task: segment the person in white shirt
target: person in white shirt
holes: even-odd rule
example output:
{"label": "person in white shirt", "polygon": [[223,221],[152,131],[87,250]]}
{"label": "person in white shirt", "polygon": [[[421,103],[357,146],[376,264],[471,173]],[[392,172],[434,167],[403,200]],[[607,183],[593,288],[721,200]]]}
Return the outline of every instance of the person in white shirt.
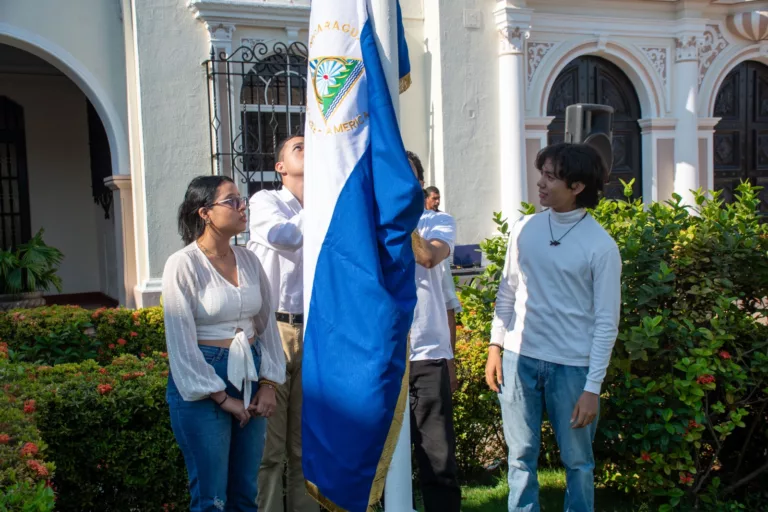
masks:
{"label": "person in white shirt", "polygon": [[594,460],[592,446],[596,430],[601,387],[618,332],[621,298],[621,257],[615,241],[586,210],[597,205],[607,173],[602,157],[590,145],[565,143],[547,147],[538,154],[535,166],[542,172],[538,184],[540,203],[549,209],[537,214],[523,217],[511,228],[505,264],[498,291],[486,371],[487,385],[498,394],[501,405],[505,437],[509,450],[509,511],[539,511],[537,470],[542,414],[545,407],[552,426],[566,471],[567,487],[564,510],[575,512],[594,511]]}
{"label": "person in white shirt", "polygon": [[[284,498],[289,512],[317,512],[319,507],[306,491],[302,466],[301,435],[303,328],[303,224],[304,138],[298,134],[281,141],[277,148],[275,169],[282,179],[278,190],[263,190],[253,195],[250,201],[250,238],[248,246],[262,261],[269,281],[273,303],[276,304],[276,317],[287,364],[287,379],[277,390],[277,409],[268,422],[267,440],[259,480],[259,509],[269,512],[284,512]],[[286,461],[288,467],[286,487],[282,484]]]}
{"label": "person in white shirt", "polygon": [[[416,267],[417,302],[410,334],[410,375],[411,437],[419,469],[419,477],[425,512],[460,512],[461,496],[455,452],[455,438],[452,413],[451,382],[456,379],[443,284],[445,269],[443,262],[452,253],[455,241],[455,221],[450,215],[425,209],[412,238]],[[423,187],[423,169],[417,155],[407,152],[412,167]]]}
{"label": "person in white shirt", "polygon": [[438,188],[434,186],[429,186],[424,190],[425,196],[425,209],[439,211],[440,201],[441,201],[440,192]]}
{"label": "person in white shirt", "polygon": [[275,390],[285,379],[285,360],[272,309],[267,278],[257,257],[245,248],[231,246],[228,241],[246,228],[245,206],[247,201],[239,196],[237,188],[230,178],[219,176],[203,176],[194,179],[189,185],[178,215],[179,230],[186,246],[172,255],[165,265],[162,287],[165,331],[170,368],[166,396],[170,412],[171,426],[186,463],[190,484],[190,511],[233,510],[256,512],[257,480],[264,444],[267,419],[276,408]]}

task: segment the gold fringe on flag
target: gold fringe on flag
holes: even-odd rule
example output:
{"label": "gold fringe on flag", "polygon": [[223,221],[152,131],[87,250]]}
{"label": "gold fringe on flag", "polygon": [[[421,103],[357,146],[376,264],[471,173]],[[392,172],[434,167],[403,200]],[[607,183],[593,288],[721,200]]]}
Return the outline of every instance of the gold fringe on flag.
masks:
{"label": "gold fringe on flag", "polygon": [[399,93],[401,94],[405,92],[411,86],[412,82],[411,76],[410,72],[407,74],[399,80]]}

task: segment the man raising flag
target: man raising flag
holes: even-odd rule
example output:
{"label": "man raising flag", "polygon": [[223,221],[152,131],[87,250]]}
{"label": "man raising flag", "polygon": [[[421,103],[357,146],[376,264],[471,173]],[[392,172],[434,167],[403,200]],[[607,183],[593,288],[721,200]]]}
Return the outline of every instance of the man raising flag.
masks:
{"label": "man raising flag", "polygon": [[[423,195],[408,163],[370,16],[373,0],[315,0],[312,4],[309,41],[310,74],[305,147],[305,215],[304,238],[305,342],[303,368],[304,394],[302,424],[304,474],[311,494],[330,510],[365,511],[380,498],[407,402],[407,336],[416,302],[415,269],[411,238],[423,209]],[[399,40],[404,41],[398,6],[394,4]],[[399,57],[401,78],[406,78],[407,58]],[[400,56],[404,55],[405,45],[400,43]]]}

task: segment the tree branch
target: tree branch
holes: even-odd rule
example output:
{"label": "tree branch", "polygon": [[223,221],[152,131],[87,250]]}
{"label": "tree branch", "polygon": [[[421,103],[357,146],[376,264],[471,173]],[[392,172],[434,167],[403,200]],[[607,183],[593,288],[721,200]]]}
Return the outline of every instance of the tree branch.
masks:
{"label": "tree branch", "polygon": [[746,476],[725,489],[724,490],[724,494],[728,494],[732,492],[736,489],[748,483],[762,473],[768,470],[768,458],[765,464]]}
{"label": "tree branch", "polygon": [[742,448],[739,454],[736,466],[734,470],[734,475],[738,475],[739,470],[743,462],[744,458],[746,454],[748,445],[755,431],[758,424],[762,422],[763,418],[762,417],[765,410],[768,405],[768,402],[765,402],[761,407],[755,416],[755,418],[746,437]]}

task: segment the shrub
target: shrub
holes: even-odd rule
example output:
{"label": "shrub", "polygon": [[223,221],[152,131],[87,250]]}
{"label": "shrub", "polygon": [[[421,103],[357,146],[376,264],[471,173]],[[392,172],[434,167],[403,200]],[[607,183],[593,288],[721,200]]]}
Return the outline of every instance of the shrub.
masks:
{"label": "shrub", "polygon": [[[619,244],[624,264],[622,276],[622,313],[620,332],[604,389],[598,441],[595,445],[599,479],[610,486],[664,497],[660,510],[692,506],[717,510],[740,509],[736,499],[753,500],[768,476],[768,414],[768,328],[765,324],[764,298],[768,296],[768,228],[757,215],[757,189],[743,183],[733,204],[723,204],[717,193],[709,200],[697,193],[695,212],[681,205],[679,196],[669,203],[645,206],[641,203],[603,200],[593,214]],[[495,264],[477,281],[459,291],[466,310],[460,321],[487,342],[499,274],[499,262],[504,260],[506,225],[500,235],[483,244],[483,249],[496,251],[489,259]]]}
{"label": "shrub", "polygon": [[463,480],[473,480],[483,469],[496,464],[506,456],[500,412],[497,397],[486,387],[484,375],[487,344],[478,339],[471,339],[463,328],[459,325],[455,355],[459,388],[453,395],[453,413],[456,442],[456,453],[459,470]]}
{"label": "shrub", "polygon": [[108,364],[114,357],[125,354],[141,355],[165,350],[165,339],[162,309],[157,307],[138,310],[102,308],[92,311],[74,306],[53,306],[0,312],[0,340],[7,341],[11,360],[50,365],[95,359],[102,364]]}
{"label": "shrub", "polygon": [[[0,503],[14,499],[19,492],[25,492],[29,501],[42,492],[53,495],[43,487],[48,479],[58,494],[57,510],[105,510],[118,511],[141,510],[161,510],[165,507],[182,509],[187,506],[187,483],[184,463],[170,428],[168,411],[164,397],[168,368],[166,359],[158,353],[142,359],[127,355],[116,358],[107,366],[100,366],[94,361],[52,367],[10,363],[5,359],[0,362],[0,379],[5,383],[4,398],[0,403],[0,432],[7,432],[12,442],[0,446],[0,489],[14,489],[13,494],[0,492]],[[30,465],[19,456],[30,441],[35,447],[25,451],[49,473],[43,477],[35,464]],[[8,510],[28,510],[19,506]]]}

